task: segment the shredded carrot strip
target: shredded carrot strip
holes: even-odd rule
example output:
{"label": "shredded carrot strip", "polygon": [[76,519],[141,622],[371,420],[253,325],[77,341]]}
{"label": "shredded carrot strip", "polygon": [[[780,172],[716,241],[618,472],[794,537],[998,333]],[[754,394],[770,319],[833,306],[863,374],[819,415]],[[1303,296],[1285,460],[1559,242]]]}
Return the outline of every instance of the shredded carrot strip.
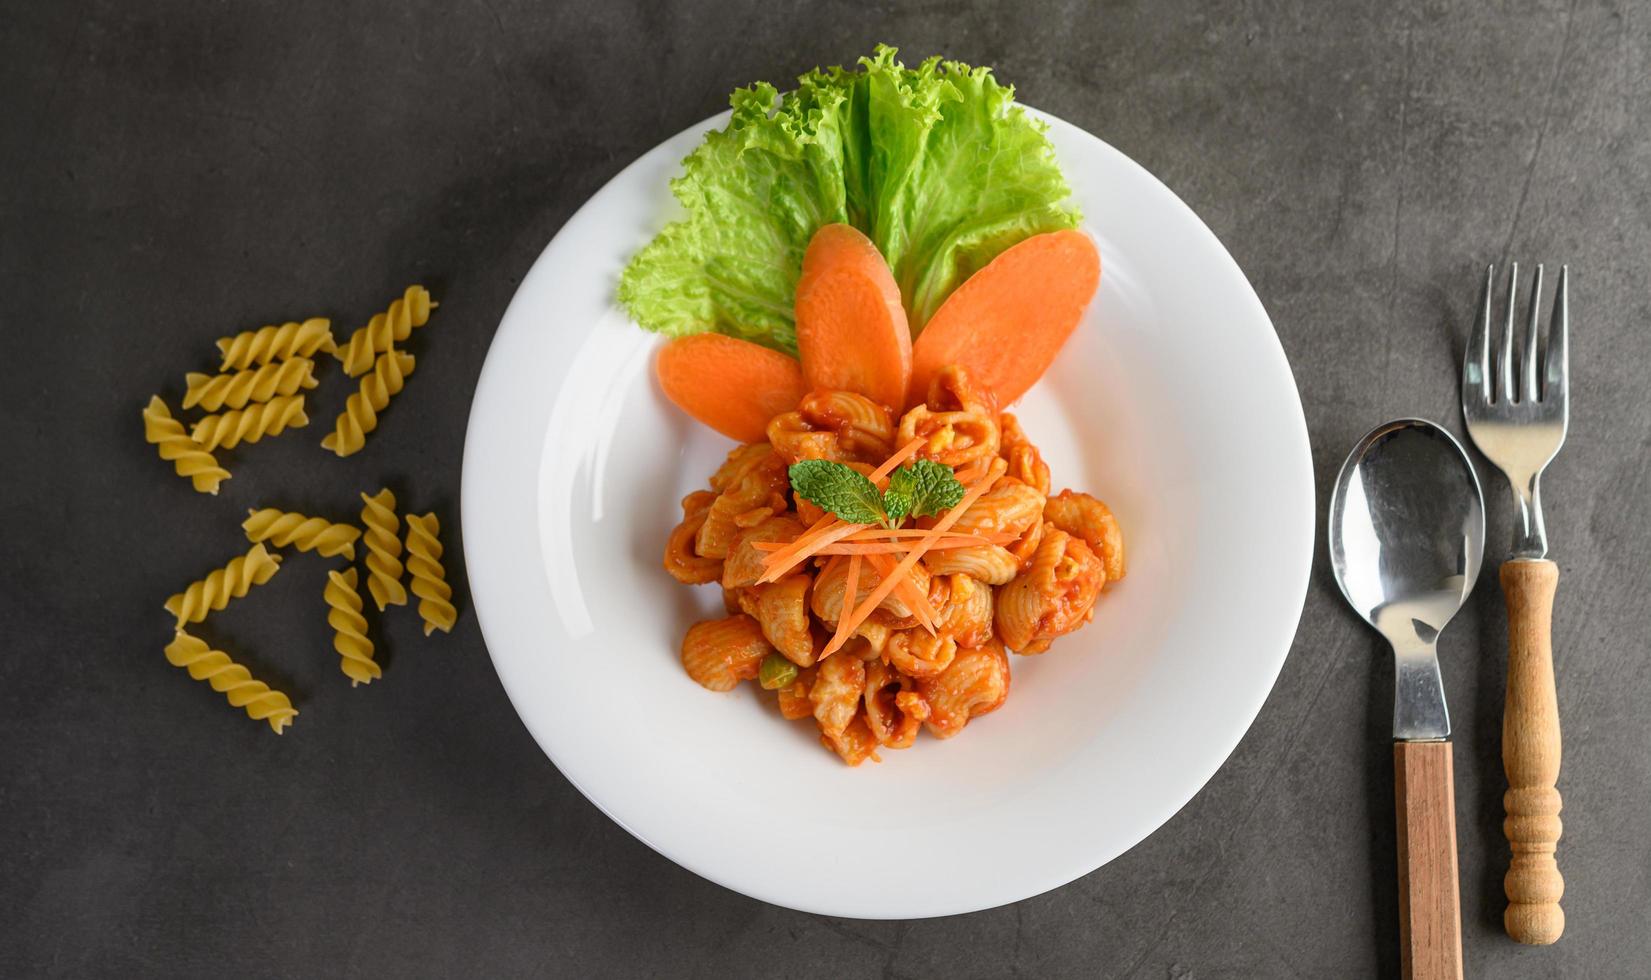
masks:
{"label": "shredded carrot strip", "polygon": [[925,437],[916,437],[891,456],[869,476],[874,483],[878,483],[888,477],[899,466],[914,455],[927,441]]}
{"label": "shredded carrot strip", "polygon": [[[906,548],[911,547],[911,542],[897,539],[922,538],[932,536],[928,529],[902,529],[898,532],[869,528],[847,535],[831,548],[851,544],[888,544]],[[953,531],[948,534],[945,540],[975,545],[1011,543],[1017,536],[1015,532],[967,532]],[[753,549],[766,552],[777,552],[791,547],[793,542],[773,542],[757,541],[749,543]]]}
{"label": "shredded carrot strip", "polygon": [[831,513],[827,512],[795,539],[785,543],[781,551],[785,551],[793,548],[800,550],[817,535],[834,526],[841,523],[840,519]]}
{"label": "shredded carrot strip", "polygon": [[856,554],[848,559],[848,566],[845,578],[845,588],[842,608],[839,611],[839,621],[823,657],[839,649],[846,643],[852,633],[853,628],[847,615],[858,596],[858,588],[862,559]]}
{"label": "shredded carrot strip", "polygon": [[[932,537],[918,540],[913,548],[856,609],[850,618],[855,626],[864,621],[909,573],[911,569],[932,546],[932,542],[941,538],[972,504],[986,492],[992,480],[982,479],[968,490],[958,505],[937,521],[930,533]],[[994,459],[988,471],[988,475],[993,471],[1001,473],[1006,464],[1000,459]],[[828,645],[826,652],[832,652],[833,648]]]}
{"label": "shredded carrot strip", "polygon": [[[877,527],[869,527],[864,530],[856,532],[844,540],[851,541],[895,539],[904,538],[921,538],[931,535],[928,529],[913,527],[895,529],[891,530]],[[1012,532],[955,532],[950,536],[959,537],[973,537],[980,538],[982,542],[1000,543],[1013,540],[1017,535]]]}
{"label": "shredded carrot strip", "polygon": [[[926,596],[908,574],[900,578],[895,590],[906,604],[920,624],[932,635],[935,631],[934,623],[935,613]],[[894,573],[895,560],[885,554],[867,555],[866,561],[871,562],[881,577],[887,578]]]}
{"label": "shredded carrot strip", "polygon": [[759,584],[775,581],[782,577],[792,568],[813,556],[819,548],[832,544],[866,526],[859,524],[841,522],[836,525],[818,533],[808,540],[799,539],[799,546],[793,551],[776,552],[763,562],[767,570],[759,579]]}
{"label": "shredded carrot strip", "polygon": [[[902,557],[913,545],[909,542],[887,542],[841,541],[812,551],[811,557],[884,554],[894,554]],[[977,547],[1001,542],[983,540],[977,537],[965,535],[941,538],[930,546],[929,551],[938,551]],[[771,542],[755,542],[751,545],[759,550],[773,550],[763,546],[778,544]]]}
{"label": "shredded carrot strip", "polygon": [[812,536],[818,534],[839,521],[832,513],[826,513],[794,540],[782,544],[781,551],[795,547],[800,550]]}

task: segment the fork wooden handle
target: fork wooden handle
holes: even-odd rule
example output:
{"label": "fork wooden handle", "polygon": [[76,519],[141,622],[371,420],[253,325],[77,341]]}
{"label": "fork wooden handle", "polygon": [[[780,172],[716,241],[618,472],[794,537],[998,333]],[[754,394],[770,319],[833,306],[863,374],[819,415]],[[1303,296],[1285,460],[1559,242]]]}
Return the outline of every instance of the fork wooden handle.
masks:
{"label": "fork wooden handle", "polygon": [[1406,980],[1461,980],[1463,974],[1451,743],[1447,741],[1398,741],[1394,746],[1402,976]]}
{"label": "fork wooden handle", "polygon": [[1509,786],[1504,799],[1506,818],[1503,826],[1513,854],[1504,884],[1509,903],[1503,920],[1508,936],[1527,944],[1553,944],[1562,934],[1566,917],[1559,903],[1565,885],[1555,859],[1555,850],[1562,831],[1560,795],[1556,787],[1561,763],[1561,740],[1551,645],[1551,612],[1558,579],[1558,565],[1546,559],[1515,559],[1502,564],[1500,574],[1509,621],[1509,653],[1502,750],[1504,766]]}

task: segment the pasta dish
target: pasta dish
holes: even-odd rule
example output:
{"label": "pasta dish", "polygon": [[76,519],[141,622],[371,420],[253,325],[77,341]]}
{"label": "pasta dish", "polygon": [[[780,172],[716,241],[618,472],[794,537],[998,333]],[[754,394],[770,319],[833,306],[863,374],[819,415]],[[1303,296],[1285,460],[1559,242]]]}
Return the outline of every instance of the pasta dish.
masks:
{"label": "pasta dish", "polygon": [[684,669],[701,687],[724,693],[749,680],[771,695],[785,719],[811,719],[825,745],[851,766],[912,745],[922,729],[945,740],[1004,704],[1010,689],[1010,654],[1037,655],[1091,620],[1097,600],[1125,571],[1123,534],[1107,505],[1083,492],[1053,489],[1044,458],[1008,408],[1039,381],[1081,321],[1100,283],[1101,256],[1080,222],[1042,124],[1027,116],[989,70],[933,57],[910,69],[883,45],[855,66],[810,71],[784,94],[766,83],[735,91],[729,125],[707,135],[670,186],[684,213],[630,258],[616,295],[639,326],[672,338],[659,349],[654,371],[664,395],[689,416],[738,443],[704,488],[689,493],[663,551],[665,569],[683,584],[721,586],[726,616],[690,625],[680,648]]}
{"label": "pasta dish", "polygon": [[[1010,689],[1010,654],[1041,655],[1059,637],[1086,624],[1107,585],[1125,576],[1122,532],[1104,502],[1072,489],[1051,496],[1051,472],[1012,414],[999,412],[991,395],[972,384],[965,370],[951,367],[937,376],[924,401],[896,420],[886,408],[855,392],[816,390],[767,425],[767,441],[740,445],[710,478],[709,487],[683,498],[684,517],[665,544],[664,568],[681,583],[720,585],[728,616],[691,625],[682,643],[682,664],[690,677],[708,690],[729,691],[747,679],[772,692],[785,719],[813,721],[823,743],[851,766],[913,744],[921,728],[944,740],[1004,704]],[[805,459],[840,462],[884,488],[899,465],[921,460],[952,469],[966,494],[950,509],[897,529],[840,520],[796,492],[786,474]]]}

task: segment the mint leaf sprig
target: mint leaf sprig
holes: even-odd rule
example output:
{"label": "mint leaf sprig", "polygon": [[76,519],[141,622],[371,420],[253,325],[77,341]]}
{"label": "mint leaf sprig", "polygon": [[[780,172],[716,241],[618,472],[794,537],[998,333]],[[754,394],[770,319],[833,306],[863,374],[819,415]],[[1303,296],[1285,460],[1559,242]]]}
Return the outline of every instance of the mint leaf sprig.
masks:
{"label": "mint leaf sprig", "polygon": [[845,521],[894,529],[907,517],[937,516],[957,505],[965,494],[965,488],[956,478],[952,467],[921,459],[891,473],[888,489],[880,492],[868,477],[845,464],[827,460],[803,460],[789,467],[788,476],[795,493]]}

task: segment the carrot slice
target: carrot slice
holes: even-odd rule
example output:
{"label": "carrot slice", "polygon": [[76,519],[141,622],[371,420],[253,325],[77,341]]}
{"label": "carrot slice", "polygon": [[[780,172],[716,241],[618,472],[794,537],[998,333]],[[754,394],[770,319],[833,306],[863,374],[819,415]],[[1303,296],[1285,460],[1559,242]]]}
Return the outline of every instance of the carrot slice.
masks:
{"label": "carrot slice", "polygon": [[654,369],[665,395],[688,415],[729,437],[745,443],[765,441],[768,422],[775,416],[794,409],[807,391],[799,361],[785,354],[745,340],[716,333],[702,333],[674,339],[660,349]]}
{"label": "carrot slice", "polygon": [[1035,235],[1007,249],[957,287],[923,328],[913,347],[912,374],[907,404],[921,403],[936,372],[953,363],[966,369],[973,380],[992,390],[1003,408],[1017,400],[1043,375],[1081,319],[1098,286],[1101,270],[1099,253],[1089,237],[1078,230],[1066,230]]}
{"label": "carrot slice", "polygon": [[911,336],[898,287],[882,254],[871,240],[852,226],[839,223],[824,225],[814,234],[805,253],[794,301],[798,346],[805,378],[811,387],[856,392],[886,406],[897,407],[904,403],[913,365]]}

